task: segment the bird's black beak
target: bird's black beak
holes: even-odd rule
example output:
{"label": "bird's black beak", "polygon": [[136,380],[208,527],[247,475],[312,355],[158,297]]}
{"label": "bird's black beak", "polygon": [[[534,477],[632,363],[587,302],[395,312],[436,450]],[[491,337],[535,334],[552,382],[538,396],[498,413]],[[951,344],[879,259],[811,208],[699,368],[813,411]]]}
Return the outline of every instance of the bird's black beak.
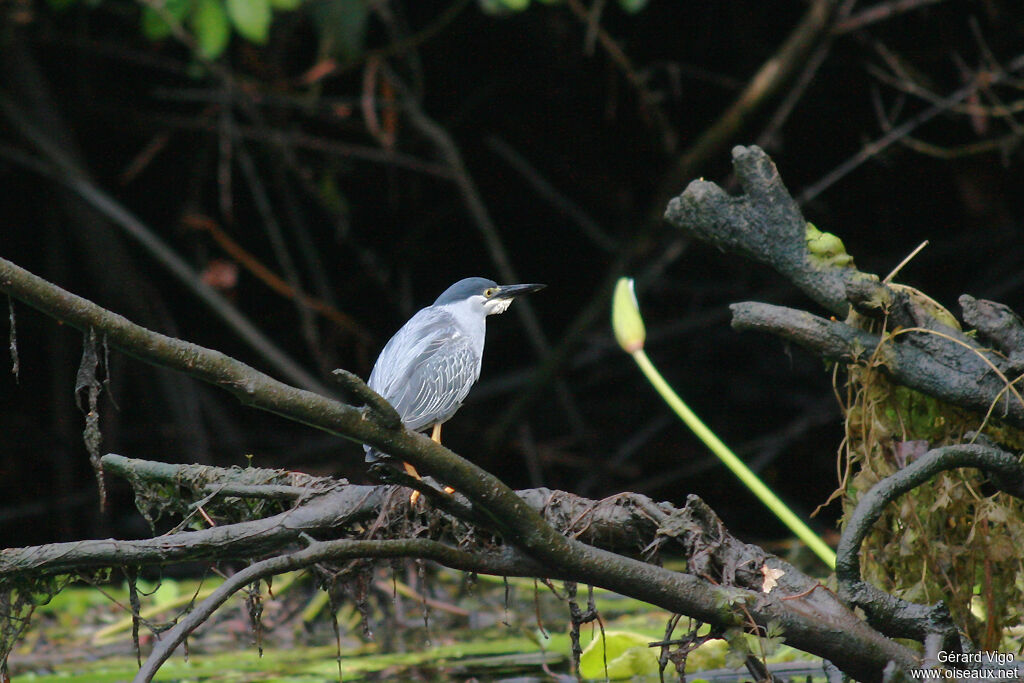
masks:
{"label": "bird's black beak", "polygon": [[522,295],[538,291],[546,287],[546,284],[518,284],[514,285],[499,286],[496,293],[492,295],[491,299],[510,299]]}

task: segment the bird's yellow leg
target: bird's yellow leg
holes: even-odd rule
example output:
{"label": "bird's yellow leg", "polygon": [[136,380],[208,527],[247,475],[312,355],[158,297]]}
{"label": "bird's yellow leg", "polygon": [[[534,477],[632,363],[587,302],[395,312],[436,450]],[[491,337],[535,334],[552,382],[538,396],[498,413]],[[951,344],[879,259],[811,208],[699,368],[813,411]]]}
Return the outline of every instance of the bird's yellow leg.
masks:
{"label": "bird's yellow leg", "polygon": [[[433,426],[432,430],[431,439],[436,442],[440,444],[441,442],[441,430],[442,424],[438,423]],[[449,486],[445,486],[444,491],[449,494],[454,493],[454,489]]]}
{"label": "bird's yellow leg", "polygon": [[[409,463],[405,462],[403,463],[406,473],[418,480],[421,478],[414,466]],[[415,505],[421,495],[418,490],[413,490],[409,499],[410,505]]]}
{"label": "bird's yellow leg", "polygon": [[[441,443],[441,424],[439,423],[433,426],[431,435],[431,439],[437,443]],[[403,463],[406,472],[411,476],[417,479],[422,479],[412,464],[407,463]],[[414,490],[410,496],[410,504],[414,505],[420,497],[420,491]],[[454,489],[445,485],[444,489],[446,493],[454,493]]]}

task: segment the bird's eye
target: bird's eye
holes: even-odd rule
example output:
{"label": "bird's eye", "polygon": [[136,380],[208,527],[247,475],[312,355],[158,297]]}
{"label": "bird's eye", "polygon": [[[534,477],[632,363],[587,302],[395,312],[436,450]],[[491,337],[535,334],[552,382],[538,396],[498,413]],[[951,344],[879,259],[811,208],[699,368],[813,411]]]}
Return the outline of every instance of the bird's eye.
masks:
{"label": "bird's eye", "polygon": [[490,298],[496,293],[496,289],[494,288],[487,288],[483,293],[486,298]]}

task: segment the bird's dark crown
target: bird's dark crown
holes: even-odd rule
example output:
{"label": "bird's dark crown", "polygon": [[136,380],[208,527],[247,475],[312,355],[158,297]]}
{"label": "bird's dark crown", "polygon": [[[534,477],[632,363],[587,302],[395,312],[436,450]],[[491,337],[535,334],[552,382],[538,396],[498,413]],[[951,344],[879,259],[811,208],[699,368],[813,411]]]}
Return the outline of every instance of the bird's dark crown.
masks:
{"label": "bird's dark crown", "polygon": [[497,283],[489,279],[478,277],[469,277],[461,280],[448,287],[437,299],[434,303],[435,306],[453,303],[464,300],[474,295],[482,295],[485,290],[497,287]]}

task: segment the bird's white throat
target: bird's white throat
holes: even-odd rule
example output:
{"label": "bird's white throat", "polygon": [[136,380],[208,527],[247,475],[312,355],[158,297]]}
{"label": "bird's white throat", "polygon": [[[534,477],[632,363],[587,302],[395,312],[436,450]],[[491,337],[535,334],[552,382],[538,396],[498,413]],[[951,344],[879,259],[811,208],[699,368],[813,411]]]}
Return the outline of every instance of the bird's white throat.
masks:
{"label": "bird's white throat", "polygon": [[500,314],[506,311],[511,304],[513,299],[511,298],[503,298],[499,299],[491,299],[485,302],[484,306],[488,315]]}

